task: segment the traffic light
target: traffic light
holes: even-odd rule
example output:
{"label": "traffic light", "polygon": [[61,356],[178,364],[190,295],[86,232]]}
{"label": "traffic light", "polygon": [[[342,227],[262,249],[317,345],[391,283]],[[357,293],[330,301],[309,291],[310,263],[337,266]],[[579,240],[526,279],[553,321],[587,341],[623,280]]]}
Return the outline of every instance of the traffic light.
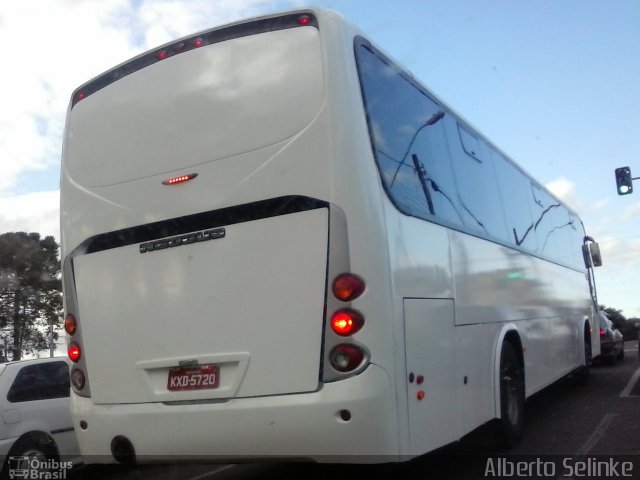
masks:
{"label": "traffic light", "polygon": [[621,195],[631,194],[633,191],[632,179],[631,172],[629,167],[620,167],[615,170],[615,174],[618,194]]}

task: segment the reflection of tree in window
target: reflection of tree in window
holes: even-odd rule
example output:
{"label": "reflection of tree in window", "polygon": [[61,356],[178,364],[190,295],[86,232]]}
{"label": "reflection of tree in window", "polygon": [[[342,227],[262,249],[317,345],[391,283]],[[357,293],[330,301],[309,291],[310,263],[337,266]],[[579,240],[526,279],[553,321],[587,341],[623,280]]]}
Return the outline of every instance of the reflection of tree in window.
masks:
{"label": "reflection of tree in window", "polygon": [[[376,157],[387,191],[396,204],[407,213],[419,216],[436,215],[441,218],[458,224],[462,224],[462,217],[450,192],[455,190],[452,177],[449,154],[442,120],[446,118],[446,114],[435,102],[403,76],[397,69],[364,47],[357,52],[365,100]],[[414,161],[413,155],[417,155],[418,161]]]}
{"label": "reflection of tree in window", "polygon": [[507,231],[507,226],[498,182],[496,176],[492,149],[485,141],[459,122],[457,122],[451,136],[452,161],[456,182],[459,202],[465,213],[465,224],[469,227],[504,241],[509,241],[510,237]]}
{"label": "reflection of tree in window", "polygon": [[[546,247],[547,242],[551,236],[553,234],[557,231],[564,228],[569,227],[574,230],[576,230],[576,226],[572,220],[569,220],[566,224],[557,226],[552,229],[552,230],[548,232],[542,247],[541,251],[544,252]],[[559,206],[561,205],[556,205]]]}
{"label": "reflection of tree in window", "polygon": [[548,193],[536,185],[532,184],[532,191],[535,205],[539,207],[538,215],[534,223],[534,229],[538,238],[539,247],[539,253],[544,254],[559,261],[564,261],[573,262],[573,256],[570,245],[576,228],[575,221],[571,218],[567,209]]}

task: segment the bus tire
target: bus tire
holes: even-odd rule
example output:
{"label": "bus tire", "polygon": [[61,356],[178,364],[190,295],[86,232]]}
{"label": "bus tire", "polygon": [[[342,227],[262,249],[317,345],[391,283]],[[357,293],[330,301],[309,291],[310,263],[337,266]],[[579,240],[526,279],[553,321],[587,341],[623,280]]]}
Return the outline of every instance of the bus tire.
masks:
{"label": "bus tire", "polygon": [[574,377],[576,384],[583,386],[588,384],[590,376],[590,370],[593,360],[592,355],[592,351],[590,335],[590,329],[587,325],[584,332],[584,353],[585,363],[580,367],[576,370]]}
{"label": "bus tire", "polygon": [[519,443],[522,437],[524,428],[525,390],[523,371],[521,367],[514,347],[511,342],[505,341],[502,345],[500,363],[500,399],[501,413],[499,421],[499,427],[501,439],[501,443],[508,447],[512,447]]}

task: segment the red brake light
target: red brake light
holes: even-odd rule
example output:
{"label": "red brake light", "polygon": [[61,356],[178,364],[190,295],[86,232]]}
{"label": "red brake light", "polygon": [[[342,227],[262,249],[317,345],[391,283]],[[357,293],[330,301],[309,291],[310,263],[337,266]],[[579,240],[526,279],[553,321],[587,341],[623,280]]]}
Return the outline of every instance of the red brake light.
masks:
{"label": "red brake light", "polygon": [[605,335],[605,331],[604,329],[600,329],[600,335],[603,336]]}
{"label": "red brake light", "polygon": [[310,25],[311,21],[311,19],[309,15],[303,15],[299,17],[297,21],[300,26],[306,26]]}
{"label": "red brake light", "polygon": [[76,363],[80,360],[81,354],[81,350],[80,346],[76,342],[72,342],[68,347],[68,355],[70,359],[72,362]]}
{"label": "red brake light", "polygon": [[358,346],[346,344],[342,344],[333,348],[329,356],[332,367],[340,372],[349,372],[354,370],[360,366],[363,361],[365,356],[363,351]]}
{"label": "red brake light", "polygon": [[163,185],[173,185],[183,183],[193,179],[193,178],[197,177],[198,173],[190,173],[192,174],[183,175],[175,177],[173,177],[163,181],[162,182]]}
{"label": "red brake light", "polygon": [[331,327],[336,334],[343,336],[352,335],[361,329],[364,324],[364,318],[362,314],[354,310],[346,309],[336,312],[331,319]]}
{"label": "red brake light", "polygon": [[76,319],[72,314],[68,314],[65,318],[64,325],[65,331],[70,335],[76,334],[75,333],[77,329],[77,324]]}
{"label": "red brake light", "polygon": [[335,278],[333,284],[333,288],[332,288],[334,296],[338,299],[345,302],[351,301],[359,297],[364,291],[366,286],[364,280],[354,274],[348,273],[344,273]]}

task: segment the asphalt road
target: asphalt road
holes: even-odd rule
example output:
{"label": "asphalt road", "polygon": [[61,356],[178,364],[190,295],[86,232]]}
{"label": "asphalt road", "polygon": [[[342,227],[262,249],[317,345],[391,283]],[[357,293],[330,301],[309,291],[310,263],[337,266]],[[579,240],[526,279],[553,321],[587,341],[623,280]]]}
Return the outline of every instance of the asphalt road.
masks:
{"label": "asphalt road", "polygon": [[[129,468],[118,466],[88,466],[69,472],[68,478],[75,480],[135,480],[159,479],[175,480],[331,479],[331,480],[364,478],[371,479],[441,479],[474,480],[480,478],[640,478],[640,365],[637,341],[626,343],[626,356],[614,366],[600,365],[592,367],[590,383],[585,386],[577,386],[568,379],[561,381],[530,398],[526,406],[526,421],[523,441],[516,447],[508,450],[492,447],[490,429],[483,428],[467,436],[460,442],[404,464],[366,467],[337,465],[278,464],[207,465],[157,465]],[[512,469],[522,468],[520,476]]]}

